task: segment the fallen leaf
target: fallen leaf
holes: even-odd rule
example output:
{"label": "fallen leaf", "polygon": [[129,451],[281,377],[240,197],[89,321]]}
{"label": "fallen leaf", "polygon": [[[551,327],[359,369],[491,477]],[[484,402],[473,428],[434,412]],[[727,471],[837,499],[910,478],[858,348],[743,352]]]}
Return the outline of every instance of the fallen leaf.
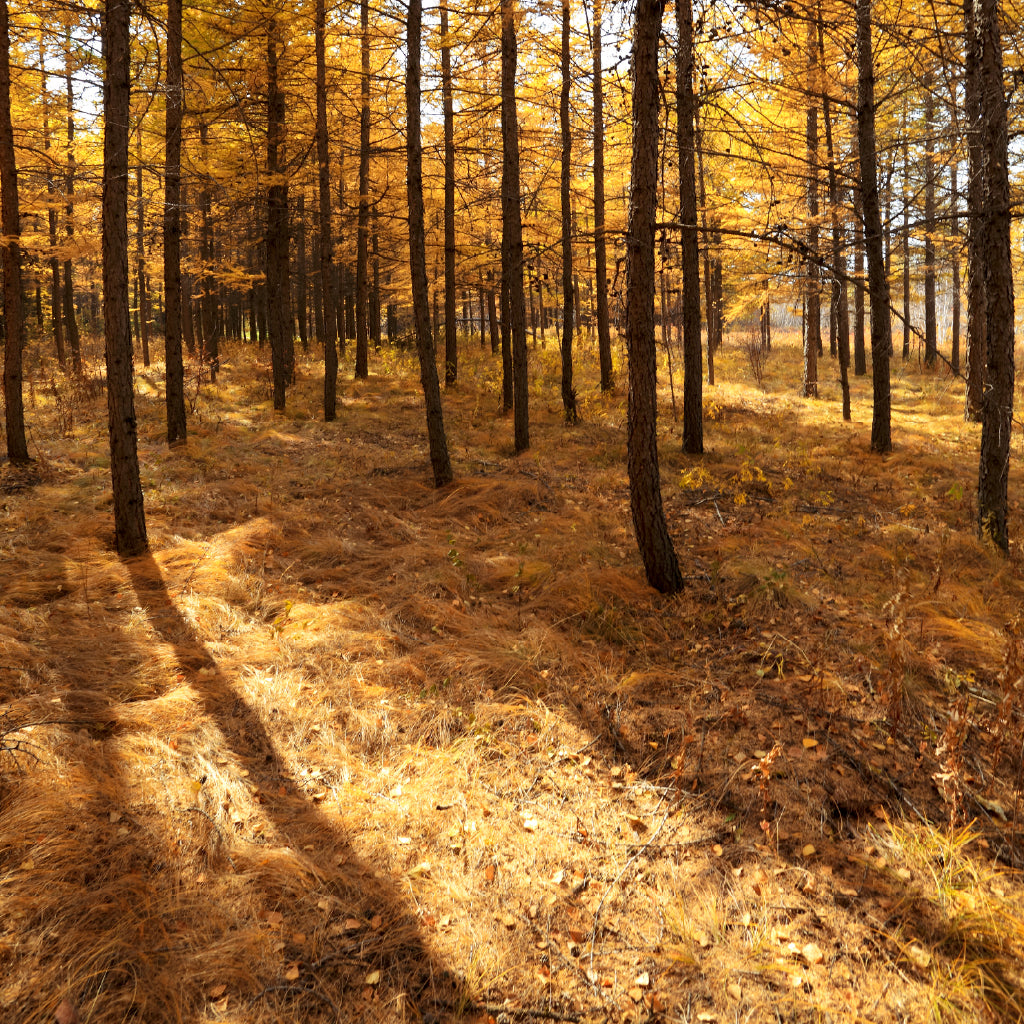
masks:
{"label": "fallen leaf", "polygon": [[423,877],[429,877],[431,872],[431,863],[424,861],[410,869],[406,873],[409,878]]}
{"label": "fallen leaf", "polygon": [[375,931],[379,930],[382,925],[382,917],[380,914],[376,914],[371,918],[370,922],[370,926],[371,930]]}
{"label": "fallen leaf", "polygon": [[816,943],[808,943],[801,948],[801,954],[808,963],[813,965],[821,963],[824,958],[824,953]]}
{"label": "fallen leaf", "polygon": [[528,818],[523,821],[523,828],[529,832],[535,832],[539,825],[538,819],[533,818]]}
{"label": "fallen leaf", "polygon": [[284,975],[285,980],[290,981],[296,981],[300,976],[300,967],[298,962],[292,962],[288,967]]}
{"label": "fallen leaf", "polygon": [[815,855],[816,849],[813,844],[806,844],[802,849],[802,854],[804,858],[809,858]]}
{"label": "fallen leaf", "polygon": [[381,970],[373,970],[367,974],[364,980],[364,984],[368,986],[375,986],[379,984],[381,979]]}
{"label": "fallen leaf", "polygon": [[918,967],[925,970],[930,964],[931,960],[931,956],[929,952],[917,944],[913,944],[908,948],[907,953],[908,958]]}
{"label": "fallen leaf", "polygon": [[648,987],[650,983],[649,972],[641,972],[634,980],[634,984],[641,987]]}
{"label": "fallen leaf", "polygon": [[641,818],[627,814],[626,819],[631,828],[639,835],[648,830],[648,826]]}
{"label": "fallen leaf", "polygon": [[223,996],[227,989],[225,982],[211,986],[206,993],[209,999],[215,1000]]}
{"label": "fallen leaf", "polygon": [[484,875],[485,873],[485,881],[489,883],[494,881],[496,870],[495,864],[493,862],[486,865]]}
{"label": "fallen leaf", "polygon": [[76,1007],[68,999],[64,999],[56,1009],[55,1014],[56,1024],[80,1024],[80,1019],[78,1015]]}
{"label": "fallen leaf", "polygon": [[803,747],[806,749],[812,749],[819,745],[819,741],[811,737],[804,737],[802,740]]}
{"label": "fallen leaf", "polygon": [[740,985],[734,982],[727,985],[727,992],[730,997],[738,1001],[742,999],[742,990]]}
{"label": "fallen leaf", "polygon": [[635,1002],[640,1002],[643,997],[643,990],[638,987],[634,987],[628,990],[629,997]]}
{"label": "fallen leaf", "polygon": [[331,906],[330,900],[324,899],[320,899],[317,904],[317,908],[322,911],[329,911]]}

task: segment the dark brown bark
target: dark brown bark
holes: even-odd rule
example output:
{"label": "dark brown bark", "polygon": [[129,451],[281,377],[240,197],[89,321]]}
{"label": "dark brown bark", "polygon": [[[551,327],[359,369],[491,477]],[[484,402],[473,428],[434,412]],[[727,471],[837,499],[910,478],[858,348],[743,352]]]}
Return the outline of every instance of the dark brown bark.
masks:
{"label": "dark brown bark", "polygon": [[502,29],[501,38],[501,118],[503,153],[502,182],[502,225],[503,279],[508,283],[508,318],[511,335],[514,435],[514,451],[518,454],[529,448],[528,377],[523,276],[523,249],[520,195],[520,166],[516,91],[517,49],[515,0],[501,0]]}
{"label": "dark brown bark", "polygon": [[[49,119],[49,97],[47,87],[48,76],[45,65],[44,35],[41,29],[39,41],[39,49],[41,84],[41,93],[43,104],[43,147],[46,164],[48,239],[51,252],[56,251],[58,221],[56,203],[57,192],[54,177],[55,164],[50,160],[51,138]],[[66,356],[61,308],[61,285],[59,261],[54,254],[49,260],[51,283],[51,313],[55,355],[61,368],[66,367]]]}
{"label": "dark brown bark", "polygon": [[648,582],[663,594],[681,590],[683,581],[665,519],[661,497],[657,437],[656,355],[654,309],[655,287],[655,232],[657,181],[658,125],[658,43],[662,12],[660,0],[637,0],[633,40],[632,71],[633,84],[631,173],[627,233],[626,335],[628,358],[627,464],[630,488],[632,518]]}
{"label": "dark brown bark", "polygon": [[268,318],[272,366],[274,410],[284,410],[286,400],[286,387],[289,381],[287,354],[287,340],[291,332],[288,261],[288,204],[287,183],[284,173],[285,99],[278,80],[279,58],[278,45],[279,29],[276,18],[270,18],[267,34],[268,86],[267,173],[269,182],[267,193],[266,267]]}
{"label": "dark brown bark", "polygon": [[925,338],[924,365],[932,369],[937,363],[936,284],[936,253],[935,249],[936,215],[935,189],[936,185],[935,160],[935,102],[932,90],[934,83],[933,76],[930,71],[926,74],[923,84],[925,95],[924,117],[925,137],[925,198],[924,221],[925,240],[924,251],[924,294]]}
{"label": "dark brown bark", "polygon": [[164,258],[166,401],[167,440],[169,445],[184,444],[188,438],[184,395],[184,372],[182,346],[182,288],[181,267],[182,205],[181,170],[183,92],[182,63],[182,0],[168,0],[166,57],[165,186],[163,232]]}
{"label": "dark brown bark", "polygon": [[611,390],[614,383],[609,321],[605,213],[604,125],[603,102],[602,35],[602,0],[595,0],[593,15],[593,156],[594,202],[595,298],[600,370],[601,391]]}
{"label": "dark brown bark", "polygon": [[409,249],[416,339],[422,386],[425,400],[428,441],[435,487],[443,486],[453,479],[444,426],[435,348],[430,329],[428,306],[429,302],[426,269],[424,211],[422,185],[420,40],[422,28],[421,0],[409,0],[407,30],[406,102],[407,124],[407,191],[409,211]]}
{"label": "dark brown bark", "polygon": [[[69,244],[75,235],[74,214],[74,196],[76,173],[76,163],[74,153],[75,128],[72,65],[72,40],[70,27],[65,34],[66,59],[65,70],[67,129],[67,164],[65,180],[65,215],[66,233]],[[74,285],[73,266],[70,258],[65,258],[63,270],[63,280],[64,320],[74,373],[82,373],[82,358],[79,327],[74,302]]]}
{"label": "dark brown bark", "polygon": [[137,427],[134,407],[132,350],[130,333],[128,235],[128,177],[130,78],[129,4],[122,0],[105,0],[103,39],[105,62],[103,90],[104,114],[102,221],[103,301],[108,415],[116,550],[123,558],[143,554],[148,545],[137,449]]}
{"label": "dark brown bark", "polygon": [[453,94],[451,64],[451,47],[448,39],[449,27],[447,1],[440,0],[441,61],[443,120],[444,170],[444,208],[443,223],[444,239],[445,385],[450,386],[456,383],[458,375],[458,347],[456,317],[456,249],[455,226],[455,162]]}
{"label": "dark brown bark", "polygon": [[573,363],[572,350],[574,331],[574,308],[571,186],[572,160],[572,137],[570,121],[570,0],[562,0],[560,120],[561,148],[561,177],[560,184],[563,311],[561,345],[561,393],[566,424],[575,425],[580,421],[576,391],[573,382]]}
{"label": "dark brown bark", "polygon": [[296,273],[295,303],[299,340],[303,352],[308,354],[309,346],[307,328],[307,301],[308,297],[305,216],[305,190],[300,189],[296,198],[295,209]]}
{"label": "dark brown bark", "polygon": [[146,368],[150,365],[149,324],[150,310],[145,250],[145,210],[142,177],[142,139],[140,127],[137,137],[136,190],[136,290],[138,297],[139,332],[141,343],[143,364]]}
{"label": "dark brown bark", "polygon": [[318,335],[324,346],[325,371],[324,382],[324,418],[327,423],[336,419],[338,359],[336,344],[337,331],[330,181],[330,155],[328,146],[325,41],[325,0],[316,0],[315,25],[316,97],[316,143],[318,174],[318,189],[319,261],[317,270],[320,295],[319,301],[315,301]]}
{"label": "dark brown bark", "polygon": [[1008,511],[1008,482],[1013,415],[1014,385],[1014,302],[1011,245],[1011,215],[1008,160],[1007,103],[1003,83],[1003,66],[999,0],[975,0],[974,27],[978,43],[972,48],[981,61],[978,70],[981,113],[981,133],[985,215],[981,227],[983,241],[987,337],[987,353],[983,399],[978,491],[978,533],[1005,552],[1009,550]]}
{"label": "dark brown bark", "polygon": [[871,34],[871,0],[857,0],[856,13],[858,95],[857,114],[861,194],[869,287],[873,398],[871,450],[878,453],[891,452],[891,398],[890,375],[891,327],[888,282],[886,278],[882,242],[882,228],[877,177],[873,52]]}
{"label": "dark brown bark", "polygon": [[5,325],[3,378],[7,456],[12,463],[24,463],[29,461],[24,419],[22,362],[25,336],[22,306],[22,258],[17,170],[11,114],[10,38],[7,0],[0,0],[0,209],[0,224],[4,238],[0,248],[0,265],[3,271],[3,296]]}
{"label": "dark brown bark", "polygon": [[806,157],[807,161],[807,253],[805,293],[806,305],[806,327],[803,354],[803,396],[818,397],[818,355],[822,345],[820,327],[820,272],[818,250],[819,239],[818,158],[818,112],[819,74],[816,23],[808,17],[806,39],[807,59]]}
{"label": "dark brown bark", "polygon": [[901,232],[902,254],[902,306],[903,310],[902,325],[902,359],[906,362],[911,356],[911,274],[910,251],[910,176],[909,137],[907,115],[907,103],[904,99],[902,122],[902,162],[903,166],[902,185],[903,219]]}
{"label": "dark brown bark", "polygon": [[360,153],[358,179],[359,192],[357,231],[356,284],[355,306],[356,332],[355,379],[364,379],[368,378],[368,248],[370,199],[369,195],[370,153],[370,68],[369,5],[368,0],[361,0],[360,10],[361,58],[360,89]]}
{"label": "dark brown bark", "polygon": [[964,85],[968,164],[967,204],[968,208],[968,268],[966,361],[967,381],[965,396],[965,420],[981,422],[987,358],[987,338],[985,278],[984,220],[986,216],[980,71],[981,55],[974,0],[964,0],[964,21],[966,62]]}
{"label": "dark brown bark", "polygon": [[[200,254],[202,266],[202,276],[200,282],[199,311],[198,325],[201,335],[200,346],[203,362],[209,369],[211,382],[215,382],[219,368],[219,342],[216,323],[216,285],[214,275],[214,251],[211,185],[208,177],[204,177],[200,193],[200,207],[201,227]],[[208,149],[208,125],[204,122],[200,122],[200,140],[205,162]]]}
{"label": "dark brown bark", "polygon": [[683,397],[683,451],[692,454],[703,453],[702,362],[700,304],[699,249],[697,218],[696,167],[695,161],[696,139],[694,115],[695,99],[693,88],[694,57],[692,0],[677,0],[676,13],[679,34],[676,69],[677,139],[680,199],[682,292],[682,327],[684,374]]}
{"label": "dark brown bark", "polygon": [[[867,371],[865,336],[865,297],[866,293],[864,257],[864,237],[862,217],[862,206],[859,186],[854,190],[854,233],[853,237],[854,273],[854,376],[865,376]],[[857,172],[859,177],[859,161]]]}
{"label": "dark brown bark", "polygon": [[951,319],[951,344],[950,369],[955,376],[960,373],[961,321],[961,272],[959,238],[959,205],[957,161],[953,160],[950,165],[950,193],[952,248],[951,265],[952,304]]}

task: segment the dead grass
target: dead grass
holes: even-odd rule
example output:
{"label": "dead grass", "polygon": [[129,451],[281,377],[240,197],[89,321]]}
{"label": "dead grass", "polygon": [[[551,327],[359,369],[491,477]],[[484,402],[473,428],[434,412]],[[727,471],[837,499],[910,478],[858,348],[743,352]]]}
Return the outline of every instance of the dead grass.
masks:
{"label": "dead grass", "polygon": [[[663,489],[688,588],[663,599],[644,586],[629,525],[622,398],[581,389],[584,424],[565,428],[547,351],[537,362],[532,451],[512,460],[493,365],[469,349],[445,406],[458,480],[440,493],[431,489],[413,362],[389,353],[368,382],[344,384],[338,423],[318,423],[315,366],[304,366],[284,418],[271,414],[264,374],[247,351],[229,348],[221,381],[198,392],[187,451],[162,446],[160,373],[150,371],[140,392],[141,451],[153,555],[124,564],[111,554],[102,397],[63,381],[37,388],[32,470],[3,469],[0,710],[0,1017],[43,1024],[67,998],[84,1022],[160,1021],[729,1020],[1021,1020],[1021,772],[1013,621],[1023,599],[1019,545],[1007,561],[975,539],[971,501],[978,429],[959,420],[959,390],[941,377],[905,372],[896,379],[893,456],[868,454],[869,384],[853,380],[854,423],[840,421],[838,384],[823,379],[821,401],[797,399],[798,351],[779,337],[760,389],[738,342],[716,356],[720,384],[706,394],[708,453],[685,457],[670,417],[663,419]],[[946,750],[953,706],[966,708],[956,760]],[[950,827],[950,765],[967,826]],[[1020,483],[1011,479],[1013,517],[1019,519]]]}

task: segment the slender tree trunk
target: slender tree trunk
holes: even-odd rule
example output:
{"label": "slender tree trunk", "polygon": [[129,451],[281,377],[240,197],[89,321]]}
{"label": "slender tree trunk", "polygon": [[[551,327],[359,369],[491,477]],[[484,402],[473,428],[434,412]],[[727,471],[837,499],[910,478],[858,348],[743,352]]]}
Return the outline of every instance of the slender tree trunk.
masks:
{"label": "slender tree trunk", "polygon": [[129,4],[121,0],[105,0],[103,37],[105,64],[103,91],[104,111],[102,235],[105,346],[108,413],[116,550],[123,558],[139,555],[148,548],[142,489],[137,452],[137,432],[134,406],[132,350],[129,326],[128,199],[128,176],[130,81]]}
{"label": "slender tree trunk", "polygon": [[[74,218],[74,195],[76,172],[76,163],[74,153],[75,128],[72,65],[72,41],[70,27],[65,33],[66,61],[65,71],[66,91],[67,137],[67,166],[65,184],[65,199],[66,234],[70,245],[75,233]],[[82,373],[82,358],[79,327],[74,302],[74,280],[71,258],[65,258],[63,271],[64,299],[64,318],[68,344],[71,353],[73,370],[77,374]]]}
{"label": "slender tree trunk", "polygon": [[[847,271],[844,232],[840,214],[840,197],[836,167],[830,102],[827,90],[822,90],[822,112],[825,125],[829,196],[832,230],[832,257],[836,296],[834,304],[835,336],[840,372],[843,417],[845,421],[851,420],[851,408],[849,378],[850,348],[849,329],[849,315],[846,278]],[[820,3],[818,9],[818,29],[819,51],[823,53],[823,28]]]}
{"label": "slender tree trunk", "polygon": [[518,454],[529,448],[528,377],[525,320],[525,300],[523,290],[523,248],[520,197],[521,193],[516,91],[517,49],[515,0],[501,0],[502,31],[501,41],[501,118],[503,148],[502,193],[503,251],[503,277],[508,283],[508,315],[511,332],[511,344],[514,417],[514,451]]}
{"label": "slender tree trunk", "polygon": [[455,163],[453,95],[449,33],[448,8],[446,0],[440,0],[440,32],[443,120],[444,166],[444,269],[445,321],[445,385],[450,386],[456,383],[458,375],[458,348],[456,322],[456,251],[455,224]]}
{"label": "slender tree trunk", "polygon": [[572,162],[572,137],[570,121],[570,0],[562,0],[560,122],[561,144],[561,179],[560,183],[563,314],[561,344],[561,393],[566,424],[575,425],[580,420],[573,378],[574,295],[573,278],[571,180]]}
{"label": "slender tree trunk", "polygon": [[857,115],[861,193],[863,207],[869,284],[873,396],[871,450],[878,453],[891,452],[891,401],[890,378],[891,326],[888,283],[885,273],[877,171],[875,124],[874,71],[871,31],[871,0],[857,0],[856,15],[858,92]]}
{"label": "slender tree trunk", "polygon": [[375,352],[379,353],[381,349],[381,304],[379,242],[377,214],[375,206],[371,218],[371,228],[372,280],[370,286],[369,319],[369,333]]}
{"label": "slender tree trunk", "polygon": [[[854,192],[854,237],[853,241],[854,263],[854,376],[865,376],[867,371],[865,335],[865,296],[866,292],[864,256],[863,207],[860,196],[860,187],[855,187]],[[859,157],[857,173],[859,177]]]}
{"label": "slender tree trunk", "polygon": [[299,339],[303,353],[309,353],[309,344],[307,330],[307,301],[308,295],[307,284],[305,212],[305,188],[299,190],[295,205],[295,213],[296,257],[297,261],[296,272],[296,310]]}
{"label": "slender tree trunk", "polygon": [[422,185],[420,42],[422,30],[421,0],[409,0],[407,30],[406,102],[407,112],[407,190],[409,213],[409,248],[416,338],[422,385],[425,399],[428,441],[435,487],[443,486],[453,479],[445,432],[435,349],[429,325],[425,245],[424,207]]}
{"label": "slender tree trunk", "polygon": [[322,299],[318,305],[318,332],[323,341],[325,364],[324,389],[324,418],[327,423],[336,419],[337,378],[338,370],[335,282],[331,209],[330,174],[330,155],[328,146],[325,41],[325,0],[316,0],[315,25],[316,97],[316,141],[318,176],[319,250],[318,277]]}
{"label": "slender tree trunk", "polygon": [[[211,382],[215,382],[219,369],[219,340],[216,327],[216,286],[213,271],[215,263],[214,250],[211,187],[209,177],[204,177],[200,194],[201,238],[200,243],[200,254],[202,266],[201,293],[199,300],[199,324],[202,336],[200,347],[203,361],[209,369]],[[205,164],[209,146],[207,123],[200,121],[200,140]]]}
{"label": "slender tree trunk", "polygon": [[137,143],[136,188],[136,283],[138,298],[138,311],[143,362],[144,367],[150,366],[149,325],[150,310],[148,294],[148,286],[145,259],[145,212],[142,179],[142,138],[140,125],[138,130]]}
{"label": "slender tree trunk", "polygon": [[818,109],[819,77],[816,23],[808,17],[806,39],[808,71],[807,78],[806,139],[807,173],[807,211],[808,219],[807,242],[808,255],[806,267],[806,324],[803,367],[803,396],[818,397],[818,355],[822,345],[820,327],[820,269],[818,261],[819,230],[818,167]]}
{"label": "slender tree trunk", "polygon": [[[50,160],[51,138],[49,119],[49,97],[47,87],[48,76],[45,65],[44,31],[40,30],[39,50],[41,85],[40,91],[43,102],[43,147],[46,164],[48,237],[51,252],[56,251],[58,221],[56,203],[57,192],[54,177],[54,165]],[[55,255],[51,255],[49,262],[51,281],[51,312],[55,354],[59,364],[63,369],[66,365],[66,356],[61,308],[61,285],[59,261]]]}
{"label": "slender tree trunk", "polygon": [[680,198],[682,291],[682,324],[684,375],[683,396],[683,451],[692,454],[703,453],[702,364],[700,306],[699,253],[695,157],[696,144],[694,114],[693,71],[694,60],[692,0],[677,0],[676,13],[679,35],[676,65],[677,140]]}
{"label": "slender tree trunk", "polygon": [[985,218],[981,226],[983,233],[987,338],[986,382],[983,397],[978,493],[978,532],[1006,553],[1010,546],[1007,520],[1010,447],[1013,424],[1014,379],[1014,302],[1011,245],[1011,214],[1008,161],[1007,103],[1003,83],[1003,65],[999,0],[975,0],[974,28],[978,39],[973,51],[980,59],[978,78],[980,93]]}
{"label": "slender tree trunk", "polygon": [[632,71],[633,84],[631,173],[627,233],[626,331],[628,362],[627,460],[633,523],[648,582],[664,594],[681,590],[683,581],[665,519],[661,497],[657,437],[656,356],[654,315],[655,259],[654,249],[657,191],[658,124],[658,45],[662,10],[660,0],[637,0],[633,40]]}
{"label": "slender tree trunk", "polygon": [[500,325],[502,368],[502,414],[506,415],[512,411],[514,407],[513,369],[511,316],[509,306],[509,286],[507,277],[503,272],[500,289],[500,306],[501,312]]}
{"label": "slender tree trunk", "polygon": [[182,204],[181,171],[183,93],[182,42],[182,0],[168,0],[166,54],[165,186],[163,232],[164,259],[166,400],[167,441],[170,446],[185,444],[187,440],[187,426],[184,396],[184,372],[182,348],[182,289],[181,268]]}
{"label": "slender tree trunk", "polygon": [[965,419],[977,422],[982,421],[987,357],[987,300],[985,292],[985,263],[984,222],[986,214],[982,116],[981,55],[974,0],[964,0],[964,22],[966,61],[965,74],[965,117],[967,124],[968,175],[967,197],[968,213],[968,272],[966,361],[967,367],[967,383],[965,397]]}
{"label": "slender tree trunk", "polygon": [[956,375],[960,373],[961,298],[961,273],[959,239],[959,203],[957,173],[957,163],[954,159],[950,165],[950,195],[951,217],[952,251],[951,263],[952,293],[951,330],[951,350],[950,365],[952,373]]}
{"label": "slender tree trunk", "polygon": [[596,314],[600,370],[600,385],[602,392],[611,390],[614,383],[609,321],[605,213],[604,126],[603,101],[602,36],[602,0],[594,0],[593,24],[593,143],[595,283],[596,287]]}
{"label": "slender tree trunk", "polygon": [[360,93],[360,154],[358,180],[359,186],[359,198],[357,230],[356,293],[356,340],[355,379],[364,379],[368,378],[368,269],[370,138],[370,67],[369,0],[361,0],[360,9],[361,56]]}
{"label": "slender tree trunk", "polygon": [[279,55],[278,48],[279,27],[275,17],[269,23],[267,37],[268,81],[267,175],[270,183],[267,190],[267,223],[266,264],[268,315],[272,366],[274,410],[284,410],[288,380],[287,337],[291,330],[288,282],[288,196],[283,171],[283,151],[285,135],[285,101],[278,80]]}
{"label": "slender tree trunk", "polygon": [[925,95],[924,119],[926,136],[925,141],[925,242],[924,263],[925,342],[924,365],[929,368],[934,368],[937,361],[936,287],[935,219],[936,215],[935,188],[935,102],[933,92],[934,79],[930,71],[926,74],[923,84]]}
{"label": "slender tree trunk", "polygon": [[22,308],[22,268],[20,220],[17,171],[11,112],[10,37],[7,0],[0,0],[0,210],[0,222],[4,238],[0,247],[0,265],[3,271],[3,290],[5,326],[3,374],[7,455],[12,464],[29,462],[24,419],[22,362],[24,343],[24,324]]}
{"label": "slender tree trunk", "polygon": [[903,220],[901,233],[902,249],[902,278],[903,332],[902,359],[905,363],[910,358],[911,350],[911,273],[910,250],[910,170],[907,102],[904,98],[902,121],[902,146],[903,168],[902,186]]}

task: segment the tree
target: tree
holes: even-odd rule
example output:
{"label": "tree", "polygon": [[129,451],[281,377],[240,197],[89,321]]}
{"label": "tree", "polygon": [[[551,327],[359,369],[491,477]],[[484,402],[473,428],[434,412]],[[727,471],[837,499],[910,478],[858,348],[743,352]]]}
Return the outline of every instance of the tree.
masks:
{"label": "tree", "polygon": [[595,0],[593,16],[593,118],[594,236],[597,328],[599,352],[601,391],[609,391],[613,385],[613,371],[609,324],[605,213],[604,118],[602,53],[602,0]]}
{"label": "tree", "polygon": [[665,519],[661,496],[657,441],[656,355],[654,311],[655,287],[655,236],[658,152],[658,41],[661,25],[662,9],[660,0],[637,0],[633,38],[632,73],[633,95],[632,150],[627,237],[626,336],[628,356],[627,466],[630,485],[631,513],[648,582],[663,594],[681,590],[683,581]]}
{"label": "tree", "polygon": [[274,409],[284,410],[288,379],[287,342],[292,333],[289,297],[288,244],[288,189],[284,166],[285,100],[278,78],[279,64],[278,41],[280,30],[278,18],[270,17],[267,28],[267,62],[268,76],[267,99],[267,206],[266,261]]}
{"label": "tree", "polygon": [[1007,103],[1003,85],[1003,64],[998,0],[974,0],[973,29],[977,36],[968,53],[981,62],[977,68],[981,114],[981,145],[983,158],[984,220],[980,227],[985,263],[985,301],[987,337],[986,385],[983,397],[978,493],[978,532],[1004,551],[1008,551],[1007,500],[1010,448],[1013,418],[1014,360],[1014,302],[1010,230],[1011,214],[1008,163]]}
{"label": "tree", "polygon": [[523,249],[520,182],[520,163],[516,93],[517,50],[515,0],[501,0],[502,29],[501,38],[501,117],[503,156],[502,171],[502,276],[508,282],[507,309],[510,327],[513,394],[514,448],[516,455],[529,448],[528,379],[525,312],[525,299],[523,287]]}
{"label": "tree", "polygon": [[316,97],[316,124],[315,128],[318,174],[319,265],[317,270],[319,283],[320,302],[315,300],[317,332],[323,342],[325,363],[324,392],[324,420],[329,423],[336,418],[336,405],[338,360],[336,344],[336,309],[330,183],[330,160],[327,129],[327,104],[325,47],[326,25],[324,0],[316,0],[315,25]]}
{"label": "tree", "polygon": [[182,51],[182,13],[181,0],[168,0],[167,13],[166,63],[165,182],[163,235],[164,253],[163,268],[164,274],[166,401],[167,443],[172,446],[187,443],[187,428],[184,395],[184,372],[182,348],[181,217],[181,165],[183,97]]}
{"label": "tree", "polygon": [[409,0],[407,29],[406,112],[407,193],[409,214],[409,251],[415,328],[421,380],[426,406],[428,442],[435,486],[440,487],[450,482],[453,477],[445,434],[435,351],[429,323],[422,174],[420,43],[422,27],[421,0]]}
{"label": "tree", "polygon": [[574,308],[571,183],[572,159],[572,134],[569,116],[571,76],[570,71],[570,0],[562,0],[561,69],[561,81],[559,115],[561,143],[561,172],[560,189],[563,316],[561,343],[561,392],[565,421],[569,426],[580,422],[576,392],[573,382],[572,348],[574,327]]}
{"label": "tree", "polygon": [[143,499],[137,451],[137,435],[133,388],[133,371],[129,308],[128,229],[127,225],[130,86],[129,0],[105,0],[103,41],[106,66],[103,83],[104,138],[103,147],[102,242],[105,346],[108,417],[116,551],[124,558],[139,555],[148,548]]}
{"label": "tree", "polygon": [[361,0],[360,11],[361,70],[360,75],[360,151],[358,177],[359,192],[357,230],[356,293],[356,338],[355,375],[356,379],[366,379],[368,375],[368,247],[369,225],[370,107],[370,43],[368,18],[369,12],[368,0]]}
{"label": "tree", "polygon": [[7,455],[12,463],[27,463],[29,459],[24,421],[22,360],[24,344],[24,327],[22,311],[21,237],[17,173],[11,112],[10,36],[7,0],[0,0],[0,207],[0,223],[4,237],[0,250],[2,262],[4,315],[6,327],[3,379],[5,410]]}
{"label": "tree", "polygon": [[887,454],[892,448],[891,427],[890,352],[892,347],[888,281],[885,273],[882,227],[878,185],[875,128],[874,69],[872,41],[871,0],[857,0],[856,16],[858,97],[857,112],[861,197],[864,226],[864,237],[868,268],[868,289],[870,301],[870,328],[872,363],[873,407],[871,438],[871,451]]}
{"label": "tree", "polygon": [[458,350],[456,325],[456,272],[454,116],[448,10],[447,0],[440,0],[441,63],[444,151],[444,219],[445,371],[445,385],[450,386],[456,383],[458,375]]}
{"label": "tree", "polygon": [[819,244],[818,155],[818,98],[820,94],[816,24],[809,16],[806,27],[807,73],[806,140],[807,170],[807,257],[805,290],[806,308],[806,326],[804,340],[804,361],[803,396],[818,397],[818,355],[822,345],[820,329],[820,274],[818,248]]}
{"label": "tree", "polygon": [[703,453],[702,357],[700,325],[700,294],[695,157],[696,141],[694,115],[693,69],[694,59],[692,0],[677,0],[676,13],[679,34],[676,67],[677,140],[679,177],[681,236],[683,356],[684,360],[683,451],[692,454]]}

